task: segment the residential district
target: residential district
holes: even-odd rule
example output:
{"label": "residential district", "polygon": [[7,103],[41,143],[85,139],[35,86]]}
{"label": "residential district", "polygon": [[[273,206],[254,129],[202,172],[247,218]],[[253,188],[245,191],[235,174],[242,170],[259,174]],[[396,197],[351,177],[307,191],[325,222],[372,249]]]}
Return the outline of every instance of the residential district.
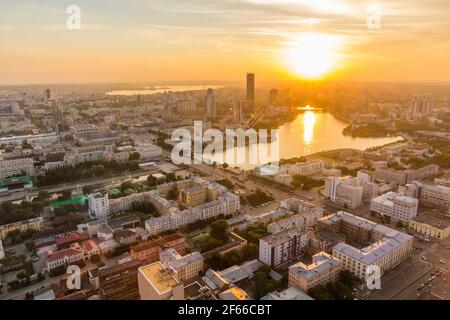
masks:
{"label": "residential district", "polygon": [[366,90],[308,88],[308,101],[328,107],[323,110],[349,124],[342,134],[358,137],[385,132],[387,136],[400,137],[393,142],[364,150],[340,149],[313,153],[280,161],[277,174],[266,176],[263,165],[245,169],[222,163],[176,165],[171,160],[171,132],[178,127],[193,130],[193,120],[204,120],[204,129],[276,127],[289,122],[304,111],[298,108],[305,100],[304,92],[298,94],[279,89],[255,90],[255,74],[248,74],[246,89],[222,87],[179,92],[157,92],[152,94],[124,96],[77,88],[10,90],[0,92],[0,299],[72,300],[274,300],[449,299],[450,219],[449,130],[449,99],[437,93],[414,95],[410,91],[387,98],[387,93],[373,94],[368,102]]}

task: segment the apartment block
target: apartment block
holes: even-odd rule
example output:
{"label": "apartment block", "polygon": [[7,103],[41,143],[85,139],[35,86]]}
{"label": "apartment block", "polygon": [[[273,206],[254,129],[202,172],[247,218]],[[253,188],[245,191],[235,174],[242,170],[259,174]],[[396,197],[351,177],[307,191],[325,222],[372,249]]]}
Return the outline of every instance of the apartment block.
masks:
{"label": "apartment block", "polygon": [[4,160],[0,161],[0,179],[8,178],[13,176],[22,175],[35,176],[35,169],[34,162],[32,158],[27,158],[23,159]]}
{"label": "apartment block", "polygon": [[21,232],[26,232],[24,231],[30,230],[41,231],[45,226],[44,220],[41,216],[36,218],[30,219],[17,222],[0,226],[0,240],[4,240],[10,232],[17,230]]}
{"label": "apartment block", "polygon": [[265,264],[273,267],[277,267],[283,264],[297,259],[303,252],[308,243],[308,233],[298,228],[293,228],[288,230],[262,238],[259,242],[259,260]]}
{"label": "apartment block", "polygon": [[175,271],[171,269],[167,269],[160,262],[156,262],[139,268],[138,277],[138,284],[140,300],[184,300],[184,283],[178,279]]}
{"label": "apartment block", "polygon": [[398,194],[394,192],[389,192],[385,194],[373,199],[371,202],[370,207],[371,212],[375,213],[382,216],[387,217],[391,223],[395,223],[399,221],[409,224],[410,220],[416,217],[418,208],[419,201],[414,198]]}
{"label": "apartment block", "polygon": [[289,287],[294,287],[306,292],[310,289],[320,285],[324,285],[328,283],[336,281],[339,277],[342,267],[341,261],[334,257],[324,252],[321,252],[313,255],[311,264],[307,265],[301,262],[299,262],[289,267],[288,279]]}
{"label": "apartment block", "polygon": [[100,268],[98,273],[99,279],[99,290],[102,300],[139,300],[138,275],[138,269],[141,265],[139,261],[135,260],[131,260],[111,267],[106,267]]}
{"label": "apartment block", "polygon": [[195,252],[182,256],[174,249],[170,248],[164,250],[160,252],[160,262],[164,265],[166,269],[170,269],[174,270],[176,274],[179,281],[186,281],[199,276],[203,271],[203,264],[204,260],[202,255],[198,252]]}

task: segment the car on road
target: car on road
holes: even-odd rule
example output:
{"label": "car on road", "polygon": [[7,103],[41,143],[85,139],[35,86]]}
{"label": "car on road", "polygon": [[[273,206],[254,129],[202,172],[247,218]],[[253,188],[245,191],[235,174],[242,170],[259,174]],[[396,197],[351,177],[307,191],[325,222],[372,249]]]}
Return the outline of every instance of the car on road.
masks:
{"label": "car on road", "polygon": [[427,261],[429,260],[425,257],[427,256],[422,256],[421,259],[425,261]]}
{"label": "car on road", "polygon": [[446,261],[442,259],[438,261],[442,264],[446,264]]}
{"label": "car on road", "polygon": [[34,262],[38,262],[40,259],[40,257],[38,256],[33,256],[32,258],[31,256],[31,261]]}

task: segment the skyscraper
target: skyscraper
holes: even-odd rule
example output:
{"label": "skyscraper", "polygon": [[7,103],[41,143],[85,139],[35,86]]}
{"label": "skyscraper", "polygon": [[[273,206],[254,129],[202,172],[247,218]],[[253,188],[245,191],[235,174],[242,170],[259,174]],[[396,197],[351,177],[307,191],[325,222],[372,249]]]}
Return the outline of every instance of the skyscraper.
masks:
{"label": "skyscraper", "polygon": [[209,88],[208,88],[205,96],[204,99],[205,110],[208,118],[211,119],[215,119],[216,117],[216,106],[214,93],[213,89]]}
{"label": "skyscraper", "polygon": [[234,122],[238,123],[242,123],[244,119],[243,110],[243,104],[241,101],[234,99],[233,100],[232,104],[233,114],[233,118]]}
{"label": "skyscraper", "polygon": [[44,101],[47,102],[50,100],[51,100],[51,93],[50,89],[46,89],[44,92]]}
{"label": "skyscraper", "polygon": [[248,73],[247,76],[247,99],[249,102],[249,108],[248,113],[253,113],[255,96],[255,75],[252,73]]}

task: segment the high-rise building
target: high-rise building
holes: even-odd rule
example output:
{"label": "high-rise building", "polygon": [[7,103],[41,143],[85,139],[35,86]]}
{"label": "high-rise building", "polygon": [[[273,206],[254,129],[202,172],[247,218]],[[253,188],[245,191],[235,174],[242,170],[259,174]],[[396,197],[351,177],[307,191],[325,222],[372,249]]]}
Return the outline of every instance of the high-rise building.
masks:
{"label": "high-rise building", "polygon": [[46,89],[44,92],[44,101],[47,102],[50,100],[51,100],[51,93],[50,89]]}
{"label": "high-rise building", "polygon": [[233,119],[235,123],[242,123],[244,119],[243,110],[243,104],[242,102],[237,100],[233,100],[232,104],[233,114]]}
{"label": "high-rise building", "polygon": [[252,73],[248,73],[247,76],[247,100],[248,100],[250,105],[249,108],[248,113],[253,114],[254,109],[255,91],[255,75]]}
{"label": "high-rise building", "polygon": [[433,102],[428,98],[415,98],[411,103],[411,108],[410,110],[411,114],[429,114],[433,112]]}
{"label": "high-rise building", "polygon": [[269,104],[274,104],[276,103],[278,99],[279,93],[277,89],[271,89],[269,93]]}
{"label": "high-rise building", "polygon": [[102,300],[139,300],[138,277],[138,269],[142,263],[136,260],[132,260],[127,262],[110,267],[99,269],[99,289]]}
{"label": "high-rise building", "polygon": [[211,119],[215,119],[217,115],[216,112],[216,105],[214,93],[213,89],[209,88],[208,88],[205,96],[204,99],[205,110],[208,118]]}

